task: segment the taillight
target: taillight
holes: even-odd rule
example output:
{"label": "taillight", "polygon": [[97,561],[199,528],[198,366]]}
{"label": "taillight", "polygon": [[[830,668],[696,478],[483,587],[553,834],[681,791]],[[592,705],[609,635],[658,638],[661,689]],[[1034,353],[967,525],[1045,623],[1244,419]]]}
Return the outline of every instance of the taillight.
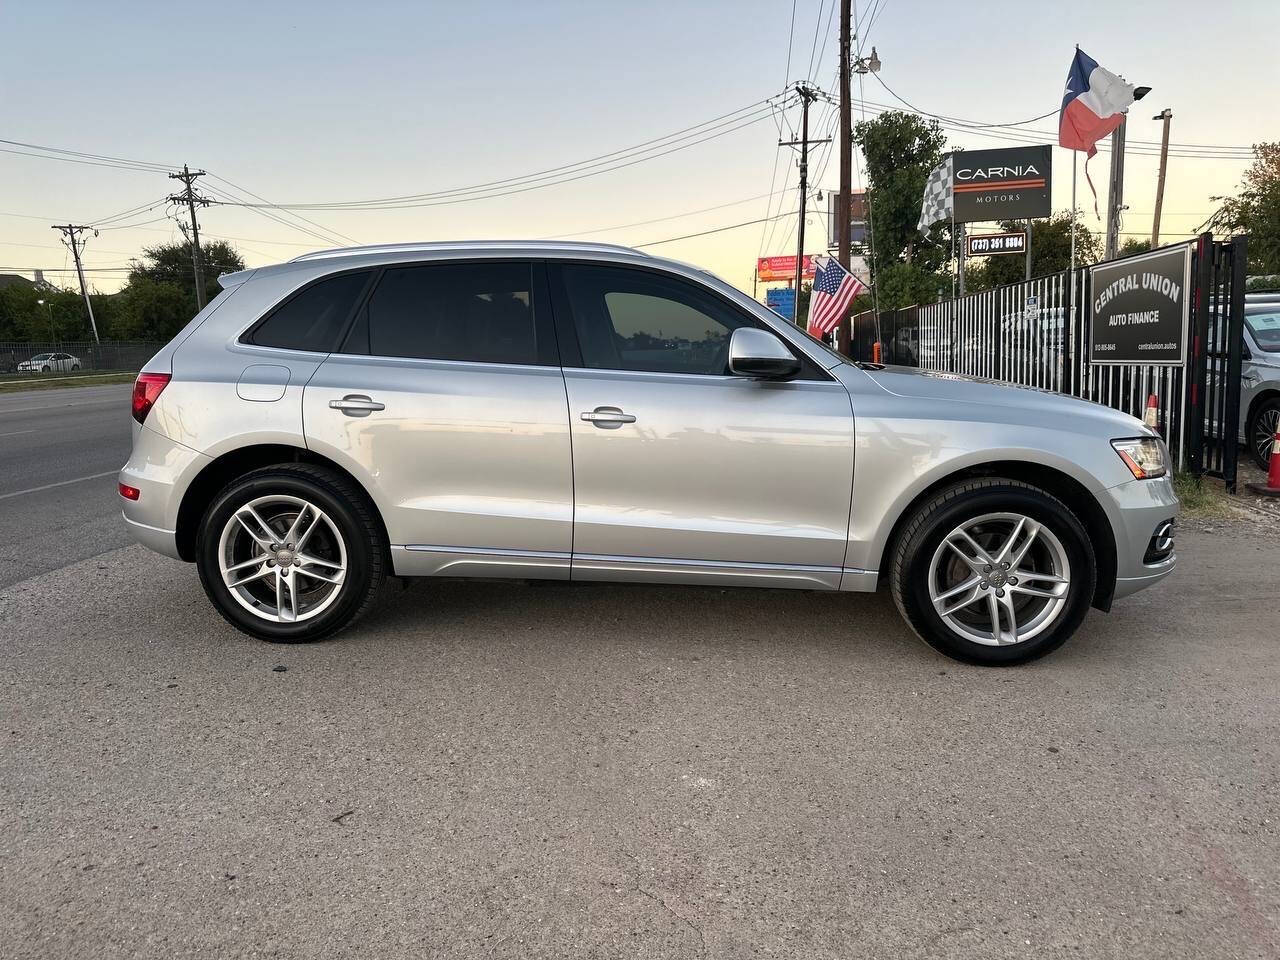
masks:
{"label": "taillight", "polygon": [[120,482],[118,485],[118,491],[120,496],[131,501],[138,501],[140,497],[140,489]]}
{"label": "taillight", "polygon": [[171,380],[171,374],[143,372],[139,374],[135,382],[132,395],[132,416],[139,424],[143,422],[163,390]]}

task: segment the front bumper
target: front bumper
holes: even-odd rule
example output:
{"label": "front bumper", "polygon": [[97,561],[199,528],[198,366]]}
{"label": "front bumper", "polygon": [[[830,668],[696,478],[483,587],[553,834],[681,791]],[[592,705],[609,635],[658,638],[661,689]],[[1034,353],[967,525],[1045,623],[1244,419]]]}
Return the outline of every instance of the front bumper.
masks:
{"label": "front bumper", "polygon": [[1173,571],[1177,561],[1176,550],[1154,562],[1144,562],[1153,536],[1161,525],[1177,516],[1180,509],[1170,476],[1153,480],[1131,480],[1105,490],[1104,506],[1109,516],[1116,542],[1117,575],[1114,598],[1127,596],[1156,583]]}

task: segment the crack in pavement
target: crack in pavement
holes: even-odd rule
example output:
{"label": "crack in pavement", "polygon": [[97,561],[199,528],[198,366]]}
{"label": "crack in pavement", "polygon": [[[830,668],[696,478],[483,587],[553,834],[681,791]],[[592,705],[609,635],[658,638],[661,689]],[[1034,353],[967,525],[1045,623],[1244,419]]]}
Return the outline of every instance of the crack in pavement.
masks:
{"label": "crack in pavement", "polygon": [[674,909],[659,895],[645,888],[640,882],[641,868],[638,858],[628,852],[623,854],[631,860],[635,868],[633,891],[660,905],[663,909],[691,931],[697,936],[699,945],[699,956],[705,958],[707,954],[706,940],[703,930],[697,925]]}

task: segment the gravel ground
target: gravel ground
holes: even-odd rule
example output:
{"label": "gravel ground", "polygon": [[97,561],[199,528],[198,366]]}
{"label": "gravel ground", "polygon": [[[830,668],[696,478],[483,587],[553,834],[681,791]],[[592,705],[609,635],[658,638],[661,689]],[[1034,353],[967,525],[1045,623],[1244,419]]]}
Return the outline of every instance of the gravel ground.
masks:
{"label": "gravel ground", "polygon": [[130,546],[0,589],[0,684],[5,748],[0,755],[0,954],[7,958],[338,957],[1273,957],[1280,953],[1279,648],[1275,619],[1280,542],[1222,522],[1214,532],[1186,531],[1174,579],[1087,619],[1081,633],[1055,656],[1024,668],[988,671],[944,661],[906,631],[887,597],[642,586],[392,582],[372,615],[338,640],[305,647],[270,646],[237,634],[210,611],[192,568]]}

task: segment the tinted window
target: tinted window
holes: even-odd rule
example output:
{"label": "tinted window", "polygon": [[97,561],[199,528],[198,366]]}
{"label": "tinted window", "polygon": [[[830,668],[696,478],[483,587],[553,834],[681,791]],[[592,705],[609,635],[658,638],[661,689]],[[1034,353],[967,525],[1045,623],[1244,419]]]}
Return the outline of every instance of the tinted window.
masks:
{"label": "tinted window", "polygon": [[530,263],[493,262],[483,263],[436,264],[386,270],[344,347],[345,352],[392,357],[514,364],[540,364],[539,341],[533,305]]}
{"label": "tinted window", "polygon": [[724,375],[728,373],[728,343],[733,330],[750,322],[716,297],[684,281],[644,271],[567,264],[562,274],[586,367],[670,373]]}
{"label": "tinted window", "polygon": [[1275,312],[1261,311],[1247,311],[1245,321],[1248,325],[1259,348],[1268,352],[1280,352],[1280,306]]}
{"label": "tinted window", "polygon": [[367,271],[338,275],[316,282],[288,300],[270,314],[249,337],[249,342],[263,346],[322,352],[328,352],[334,349],[339,336],[371,274]]}

